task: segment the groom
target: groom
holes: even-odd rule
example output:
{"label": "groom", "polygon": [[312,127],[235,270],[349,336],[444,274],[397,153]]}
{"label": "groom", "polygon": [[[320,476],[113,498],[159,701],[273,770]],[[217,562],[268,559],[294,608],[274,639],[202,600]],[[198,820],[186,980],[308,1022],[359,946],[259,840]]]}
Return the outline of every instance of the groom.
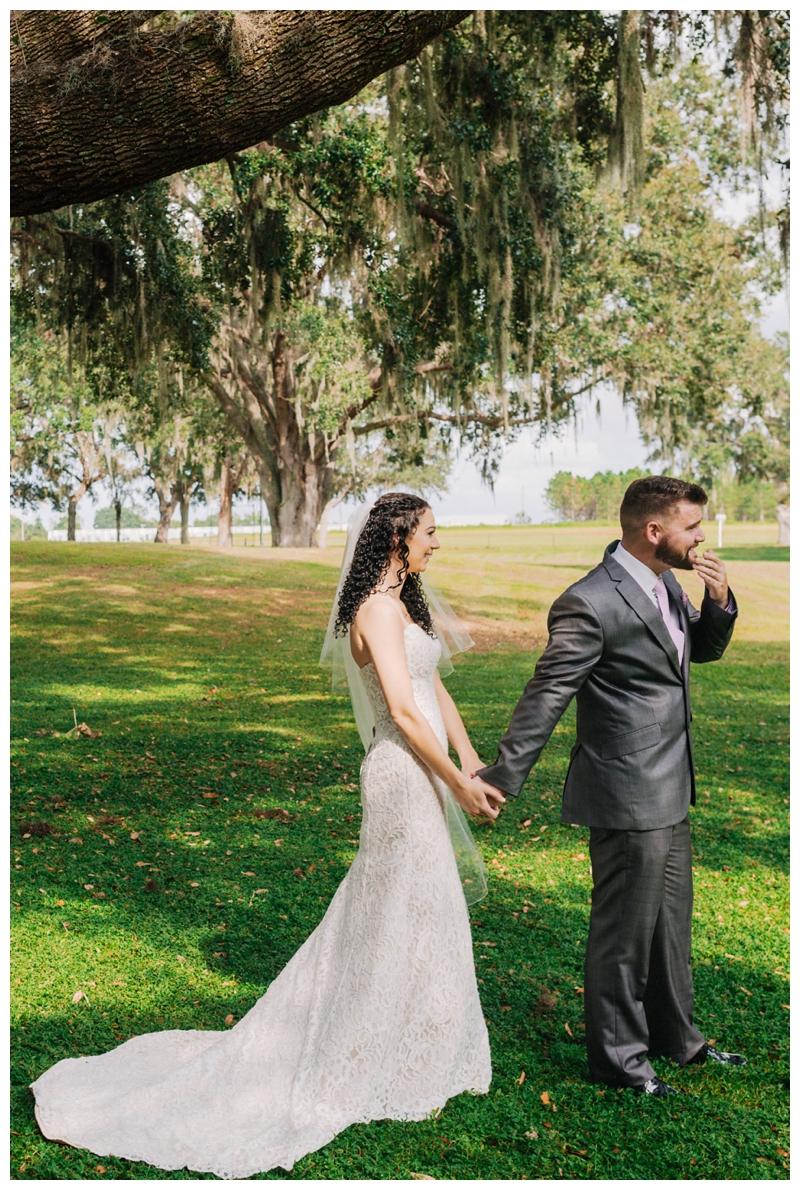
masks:
{"label": "groom", "polygon": [[[714,1050],[693,1024],[693,987],[691,969],[692,864],[688,809],[695,801],[688,663],[719,660],[731,638],[737,611],[723,564],[709,549],[702,558],[695,551],[705,539],[700,523],[707,497],[702,487],[663,475],[634,480],[624,495],[620,511],[622,541],[610,544],[601,563],[554,602],[549,615],[549,641],[500,741],[497,761],[476,775],[488,785],[516,797],[572,697],[577,702],[577,734],[564,787],[562,821],[589,826],[593,885],[584,985],[587,1054],[591,1080],[663,1098],[676,1090],[656,1076],[647,1054],[669,1057],[680,1065],[711,1060],[730,1065],[744,1065],[742,1056]],[[671,571],[696,569],[706,588],[700,612],[691,605]]]}

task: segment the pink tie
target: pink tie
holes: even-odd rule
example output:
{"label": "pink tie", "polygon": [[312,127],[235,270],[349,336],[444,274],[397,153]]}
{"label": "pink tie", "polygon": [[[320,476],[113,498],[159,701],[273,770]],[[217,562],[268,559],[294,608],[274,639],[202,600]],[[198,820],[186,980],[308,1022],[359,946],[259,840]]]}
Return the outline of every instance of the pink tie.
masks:
{"label": "pink tie", "polygon": [[679,666],[682,664],[685,642],[684,634],[674,621],[669,604],[668,594],[663,578],[659,577],[653,590],[655,594],[659,609],[678,653]]}

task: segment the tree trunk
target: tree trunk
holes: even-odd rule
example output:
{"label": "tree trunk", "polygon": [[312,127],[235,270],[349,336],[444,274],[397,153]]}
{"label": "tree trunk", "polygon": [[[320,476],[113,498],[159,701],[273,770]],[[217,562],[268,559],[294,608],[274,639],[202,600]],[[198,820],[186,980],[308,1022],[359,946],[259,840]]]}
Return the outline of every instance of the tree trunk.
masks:
{"label": "tree trunk", "polygon": [[168,533],[173,514],[179,501],[178,492],[169,484],[154,478],[154,487],[159,503],[160,518],[154,539],[156,543],[168,543]]}
{"label": "tree trunk", "polygon": [[187,545],[190,543],[189,532],[190,493],[188,491],[180,498],[181,532],[181,545]]}
{"label": "tree trunk", "polygon": [[321,513],[317,533],[317,546],[322,549],[327,548],[327,538],[329,526],[330,513],[336,507],[350,494],[350,489],[346,489],[334,498],[328,500]]}
{"label": "tree trunk", "polygon": [[777,505],[776,512],[779,530],[778,545],[783,546],[790,546],[790,505],[783,503]]}
{"label": "tree trunk", "polygon": [[[414,57],[425,44],[469,15],[465,10],[279,10],[236,12],[206,10],[169,32],[111,37],[68,61],[37,61],[13,72],[11,107],[11,207],[13,215],[29,215],[80,202],[90,202],[250,147],[296,120],[328,106],[344,103],[376,76]],[[43,20],[65,15],[75,24],[79,14],[40,13]]]}
{"label": "tree trunk", "polygon": [[116,540],[118,544],[121,540],[121,517],[122,505],[120,500],[118,499],[114,500],[116,530]]}
{"label": "tree trunk", "polygon": [[[68,499],[68,541],[76,541],[76,513],[78,504],[88,489],[91,485],[91,481],[88,482],[84,479]],[[84,464],[84,476],[86,476],[86,467]],[[101,478],[98,475],[94,478]]]}
{"label": "tree trunk", "polygon": [[74,497],[70,497],[68,501],[68,536],[67,540],[74,542],[76,539],[76,513],[77,501]]}
{"label": "tree trunk", "polygon": [[232,534],[231,530],[232,516],[232,501],[234,493],[234,483],[231,468],[226,460],[223,465],[220,481],[220,507],[218,521],[218,536],[217,541],[218,547],[228,548],[232,546]]}

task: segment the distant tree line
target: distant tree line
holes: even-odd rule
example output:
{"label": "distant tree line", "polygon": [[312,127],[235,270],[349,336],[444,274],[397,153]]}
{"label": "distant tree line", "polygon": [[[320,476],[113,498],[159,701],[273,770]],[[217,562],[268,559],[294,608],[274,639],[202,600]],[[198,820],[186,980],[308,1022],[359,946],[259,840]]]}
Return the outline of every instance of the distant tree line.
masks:
{"label": "distant tree line", "polygon": [[[591,477],[578,476],[566,471],[558,471],[549,482],[545,495],[547,504],[559,518],[566,521],[617,520],[621,500],[628,485],[636,479],[652,473],[635,468],[624,472],[616,473],[610,471],[598,472]],[[730,472],[707,486],[709,501],[707,516],[712,519],[719,513],[725,513],[730,521],[761,521],[775,519],[777,505],[783,500],[783,490],[771,481],[752,479],[740,480]]]}

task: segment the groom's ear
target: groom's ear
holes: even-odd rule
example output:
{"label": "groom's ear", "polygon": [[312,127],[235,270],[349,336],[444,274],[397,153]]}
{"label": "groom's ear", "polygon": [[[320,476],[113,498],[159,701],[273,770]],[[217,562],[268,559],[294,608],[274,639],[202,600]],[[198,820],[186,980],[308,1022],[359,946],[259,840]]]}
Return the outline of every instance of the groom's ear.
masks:
{"label": "groom's ear", "polygon": [[658,545],[664,532],[663,527],[658,521],[652,520],[647,522],[643,527],[642,532],[647,542],[652,545]]}

